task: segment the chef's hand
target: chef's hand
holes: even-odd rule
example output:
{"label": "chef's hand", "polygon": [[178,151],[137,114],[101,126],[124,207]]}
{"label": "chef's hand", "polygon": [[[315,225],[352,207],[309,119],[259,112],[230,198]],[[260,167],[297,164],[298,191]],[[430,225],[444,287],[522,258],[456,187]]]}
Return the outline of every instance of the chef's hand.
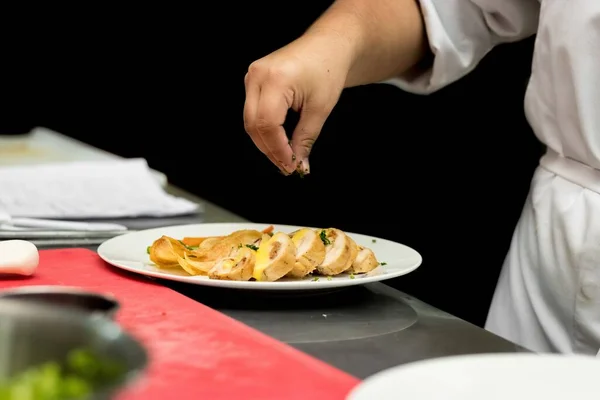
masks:
{"label": "chef's hand", "polygon": [[[307,34],[286,46],[252,63],[245,77],[246,99],[244,109],[244,120],[245,128],[255,144],[268,158],[286,174],[290,174],[297,170],[305,174],[310,172],[308,159],[310,151],[331,111],[337,102],[344,86],[350,63],[349,46],[341,37],[330,33],[314,32]],[[289,108],[297,111],[301,116],[289,142],[283,126]]]}

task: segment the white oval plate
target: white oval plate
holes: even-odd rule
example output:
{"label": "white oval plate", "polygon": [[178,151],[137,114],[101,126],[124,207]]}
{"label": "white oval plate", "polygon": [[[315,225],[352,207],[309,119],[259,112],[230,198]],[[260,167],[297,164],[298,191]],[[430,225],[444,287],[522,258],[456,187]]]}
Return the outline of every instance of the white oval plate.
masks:
{"label": "white oval plate", "polygon": [[[326,289],[357,285],[389,279],[410,273],[419,267],[422,261],[421,255],[411,248],[401,244],[380,238],[347,232],[358,244],[371,248],[382,265],[369,273],[354,276],[343,274],[329,279],[324,277],[299,279],[284,279],[274,282],[238,281],[215,280],[200,276],[191,276],[183,271],[168,271],[157,269],[149,259],[146,248],[163,235],[179,239],[186,237],[196,237],[226,235],[238,230],[247,229],[263,230],[271,224],[243,223],[206,223],[174,226],[150,229],[126,234],[112,238],[101,244],[97,251],[100,257],[110,264],[119,268],[152,277],[200,285],[228,288],[268,290],[307,290]],[[297,226],[273,224],[276,231],[291,232],[302,227]]]}
{"label": "white oval plate", "polygon": [[599,381],[600,371],[600,360],[591,356],[521,353],[499,353],[445,357],[407,364],[382,371],[366,379],[349,393],[346,400],[394,400],[399,399],[422,400],[525,400],[541,399],[545,400],[586,399],[598,398],[600,391]]}

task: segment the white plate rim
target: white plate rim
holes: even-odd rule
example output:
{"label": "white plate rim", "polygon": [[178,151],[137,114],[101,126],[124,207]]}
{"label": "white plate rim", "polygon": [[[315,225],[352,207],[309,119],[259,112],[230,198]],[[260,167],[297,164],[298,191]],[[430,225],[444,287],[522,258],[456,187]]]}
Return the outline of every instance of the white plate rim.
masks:
{"label": "white plate rim", "polygon": [[[226,288],[231,289],[284,291],[289,290],[311,290],[330,289],[354,286],[383,281],[405,275],[414,271],[422,264],[422,257],[418,251],[406,245],[375,236],[343,231],[351,236],[372,239],[380,243],[389,243],[395,246],[399,246],[410,253],[414,260],[403,269],[387,273],[368,275],[356,275],[354,279],[342,277],[334,277],[331,281],[322,276],[318,281],[306,280],[298,280],[267,282],[258,282],[252,281],[246,282],[209,279],[205,277],[176,275],[165,272],[145,270],[127,265],[134,263],[144,264],[137,260],[115,260],[105,254],[105,249],[116,242],[124,240],[135,235],[155,233],[159,236],[166,230],[191,229],[195,227],[201,229],[208,226],[217,229],[221,228],[225,231],[241,229],[254,229],[261,230],[271,225],[285,231],[297,229],[304,226],[268,223],[242,222],[218,222],[213,223],[181,224],[148,229],[128,233],[111,238],[103,242],[96,251],[100,258],[114,267],[134,273],[154,278],[162,279],[204,286]],[[322,229],[322,228],[306,226],[312,229]]]}
{"label": "white plate rim", "polygon": [[[600,372],[600,359],[593,356],[577,354],[569,354],[569,355],[550,353],[518,352],[494,353],[485,352],[487,353],[466,354],[462,354],[432,358],[412,362],[388,368],[373,374],[363,380],[351,389],[344,400],[364,400],[371,399],[374,394],[371,390],[376,390],[376,385],[382,385],[389,386],[389,382],[398,382],[398,378],[405,373],[425,369],[429,367],[453,367],[457,368],[463,365],[471,363],[482,363],[500,361],[510,361],[518,365],[523,365],[518,362],[523,361],[536,360],[536,362],[552,361],[560,359],[576,363],[582,361],[596,366]],[[385,396],[382,400],[392,399],[392,397]],[[424,398],[416,397],[415,400],[424,400]]]}

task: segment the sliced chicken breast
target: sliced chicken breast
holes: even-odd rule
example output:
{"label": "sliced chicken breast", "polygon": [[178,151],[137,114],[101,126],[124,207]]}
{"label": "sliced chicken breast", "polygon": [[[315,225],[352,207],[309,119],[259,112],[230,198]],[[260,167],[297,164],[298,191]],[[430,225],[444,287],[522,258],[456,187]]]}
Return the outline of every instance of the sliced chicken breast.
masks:
{"label": "sliced chicken breast", "polygon": [[256,251],[252,250],[251,248],[242,246],[238,249],[233,257],[229,257],[218,260],[208,274],[209,278],[214,279],[226,280],[247,281],[252,277],[256,258]]}
{"label": "sliced chicken breast", "polygon": [[380,264],[377,259],[374,253],[371,249],[362,246],[358,246],[358,253],[349,271],[356,274],[367,273],[371,271],[376,268]]}
{"label": "sliced chicken breast", "polygon": [[358,247],[354,241],[340,229],[330,228],[319,231],[319,235],[325,246],[326,251],[324,260],[317,268],[318,272],[323,275],[332,276],[340,274],[344,272],[350,268],[356,257],[358,252]]}
{"label": "sliced chicken breast", "polygon": [[302,278],[311,273],[322,263],[325,258],[325,245],[319,236],[313,229],[304,228],[290,234],[296,250],[296,260],[292,269],[287,275],[292,278]]}
{"label": "sliced chicken breast", "polygon": [[293,269],[296,261],[296,248],[291,238],[286,233],[278,232],[266,240],[261,240],[256,256],[256,262],[254,268],[253,277],[258,281],[275,281],[283,277]]}
{"label": "sliced chicken breast", "polygon": [[251,245],[262,238],[263,234],[262,232],[255,230],[240,230],[221,238],[218,237],[207,239],[201,243],[198,249],[190,251],[190,255],[193,255],[197,261],[216,261],[227,257],[231,257],[236,250],[241,246]]}

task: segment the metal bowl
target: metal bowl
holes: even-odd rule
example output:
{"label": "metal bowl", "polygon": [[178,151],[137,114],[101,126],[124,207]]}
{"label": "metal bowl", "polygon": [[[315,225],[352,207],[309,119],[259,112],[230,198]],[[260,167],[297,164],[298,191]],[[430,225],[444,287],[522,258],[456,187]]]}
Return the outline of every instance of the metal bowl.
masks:
{"label": "metal bowl", "polygon": [[54,286],[24,286],[19,288],[0,290],[0,299],[12,299],[37,302],[59,306],[76,308],[91,313],[104,315],[113,319],[120,306],[118,302],[112,295],[96,293],[84,290],[76,287]]}
{"label": "metal bowl", "polygon": [[118,378],[97,389],[90,398],[96,400],[111,399],[119,392],[133,384],[144,372],[148,363],[148,354],[143,345],[123,330],[120,326],[110,319],[72,308],[58,307],[47,304],[5,298],[0,300],[0,380],[9,378],[28,369],[49,361],[63,362],[71,351],[84,348],[101,355],[106,359],[119,364],[122,371]]}

